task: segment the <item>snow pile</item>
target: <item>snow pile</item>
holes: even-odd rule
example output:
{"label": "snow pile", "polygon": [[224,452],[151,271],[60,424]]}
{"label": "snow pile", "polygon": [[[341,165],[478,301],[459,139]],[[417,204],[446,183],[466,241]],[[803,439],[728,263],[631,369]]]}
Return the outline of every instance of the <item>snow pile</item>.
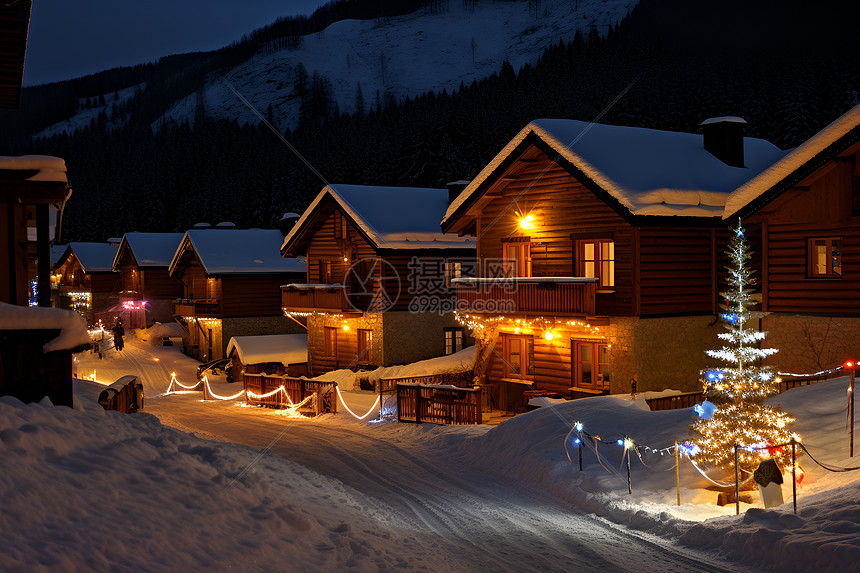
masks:
{"label": "snow pile", "polygon": [[[710,550],[759,567],[783,571],[843,571],[853,569],[860,558],[860,540],[856,535],[860,517],[860,472],[829,473],[816,465],[809,457],[799,457],[806,475],[798,489],[798,514],[792,514],[791,474],[787,474],[783,486],[784,505],[776,509],[762,510],[758,492],[751,492],[755,505],[741,504],[741,516],[734,516],[735,506],[716,507],[717,492],[705,489],[710,485],[685,458],[681,457],[681,507],[676,505],[674,455],[668,448],[689,438],[689,425],[693,420],[692,408],[655,412],[641,408],[642,398],[609,396],[582,399],[545,407],[507,421],[473,440],[449,439],[449,447],[458,447],[463,460],[476,460],[485,471],[542,488],[584,510],[634,529],[673,538],[692,548]],[[794,428],[817,460],[843,467],[860,467],[860,459],[847,457],[847,437],[845,431],[846,377],[790,391],[770,399],[798,418]],[[564,438],[578,421],[586,433],[602,438],[600,463],[591,449],[584,447],[584,472],[579,472],[577,446],[569,445],[570,461],[564,448]],[[641,461],[634,455],[631,468],[632,496],[627,494],[626,467],[622,462],[622,448],[615,446],[615,440],[626,436],[640,447]],[[714,472],[712,478],[733,483],[733,477]]]}
{"label": "snow pile", "polygon": [[474,347],[469,347],[453,354],[429,359],[405,365],[398,365],[386,367],[380,367],[371,371],[358,373],[345,369],[332,371],[313,378],[315,380],[328,382],[336,381],[339,387],[346,389],[358,387],[358,379],[363,378],[373,382],[381,379],[419,377],[441,374],[454,374],[468,371],[473,367],[474,353]]}
{"label": "snow pile", "polygon": [[30,181],[66,182],[67,180],[65,161],[61,158],[51,156],[37,155],[27,155],[23,156],[0,156],[0,170],[16,170],[35,171],[37,172],[26,180]]}
{"label": "snow pile", "polygon": [[381,502],[357,494],[344,484],[274,455],[258,460],[256,451],[248,447],[208,442],[163,426],[149,414],[124,415],[88,407],[83,411],[40,404],[24,404],[14,398],[0,398],[0,490],[3,500],[0,525],[4,534],[0,555],[3,570],[107,570],[141,571],[160,570],[267,571],[289,569],[313,571],[389,570],[406,565],[437,562],[430,544],[419,539]]}
{"label": "snow pile", "polygon": [[277,335],[237,336],[231,338],[227,346],[225,356],[231,356],[234,350],[238,353],[240,361],[244,364],[275,363],[280,363],[286,366],[293,364],[307,363],[307,334],[282,334]]}
{"label": "snow pile", "polygon": [[153,344],[160,345],[164,337],[173,338],[182,338],[184,332],[179,324],[175,322],[165,323],[155,322],[155,324],[139,334],[140,338]]}
{"label": "snow pile", "polygon": [[57,329],[61,331],[57,337],[47,342],[43,347],[43,353],[62,350],[71,350],[81,346],[90,344],[90,337],[86,327],[86,320],[78,313],[71,310],[42,307],[24,307],[0,302],[0,330],[50,330]]}
{"label": "snow pile", "polygon": [[703,137],[697,134],[673,132],[642,128],[588,123],[576,120],[540,119],[530,123],[479,173],[448,209],[443,221],[449,219],[518,146],[530,134],[536,135],[634,214],[645,215],[722,216],[729,193],[783,157],[786,153],[767,141],[754,138],[744,138],[745,168],[729,166],[704,149]]}

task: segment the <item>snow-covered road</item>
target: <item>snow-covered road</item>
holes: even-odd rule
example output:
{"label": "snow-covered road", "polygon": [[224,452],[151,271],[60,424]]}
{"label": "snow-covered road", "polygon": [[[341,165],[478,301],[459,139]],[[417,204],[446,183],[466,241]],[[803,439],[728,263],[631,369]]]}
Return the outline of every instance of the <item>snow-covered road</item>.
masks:
{"label": "snow-covered road", "polygon": [[[345,413],[323,416],[315,420],[292,418],[271,410],[243,407],[238,402],[201,402],[197,392],[158,396],[167,388],[170,372],[176,371],[179,380],[192,384],[197,362],[182,355],[177,349],[149,346],[131,336],[123,353],[110,350],[103,361],[91,355],[78,357],[77,366],[81,377],[96,369],[98,379],[107,382],[133,371],[141,375],[147,388],[146,411],[158,417],[165,424],[214,440],[248,445],[262,453],[245,468],[250,474],[265,456],[282,456],[322,476],[340,481],[349,489],[381,506],[436,553],[436,558],[452,571],[667,571],[745,571],[717,557],[687,550],[657,537],[633,531],[600,518],[578,512],[567,503],[505,475],[506,467],[499,467],[493,472],[479,469],[468,448],[459,449],[457,444],[482,437],[487,427],[455,428],[426,425],[358,422]],[[373,396],[345,393],[354,410],[365,411]]]}

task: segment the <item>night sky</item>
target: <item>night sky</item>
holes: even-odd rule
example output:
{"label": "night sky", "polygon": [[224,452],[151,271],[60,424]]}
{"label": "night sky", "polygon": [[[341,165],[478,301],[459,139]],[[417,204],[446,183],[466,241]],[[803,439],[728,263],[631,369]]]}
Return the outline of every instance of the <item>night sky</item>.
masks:
{"label": "night sky", "polygon": [[132,2],[128,0],[34,0],[31,19],[23,85],[34,85],[73,78],[118,66],[145,63],[171,54],[220,48],[253,30],[271,23],[278,17],[309,13],[329,0],[150,0],[146,2]]}

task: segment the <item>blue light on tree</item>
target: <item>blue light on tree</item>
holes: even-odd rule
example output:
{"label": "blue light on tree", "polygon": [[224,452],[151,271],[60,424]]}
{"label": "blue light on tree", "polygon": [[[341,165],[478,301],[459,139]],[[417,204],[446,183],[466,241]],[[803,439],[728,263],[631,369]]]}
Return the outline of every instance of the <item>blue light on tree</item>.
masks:
{"label": "blue light on tree", "polygon": [[694,412],[701,418],[706,420],[710,420],[713,416],[717,408],[714,404],[706,400],[701,404],[696,404],[693,408]]}

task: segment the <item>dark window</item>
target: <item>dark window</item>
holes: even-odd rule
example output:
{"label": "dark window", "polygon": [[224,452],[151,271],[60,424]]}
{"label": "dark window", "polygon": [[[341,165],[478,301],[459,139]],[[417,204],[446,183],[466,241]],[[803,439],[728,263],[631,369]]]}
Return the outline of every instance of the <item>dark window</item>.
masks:
{"label": "dark window", "polygon": [[827,277],[838,278],[842,276],[841,256],[842,252],[841,245],[841,238],[837,237],[830,237],[826,238],[808,238],[808,277]]}
{"label": "dark window", "polygon": [[445,355],[449,355],[464,349],[464,333],[463,329],[449,328],[444,330]]}
{"label": "dark window", "polygon": [[319,274],[319,282],[322,284],[332,284],[332,262],[330,261],[318,260]]}

